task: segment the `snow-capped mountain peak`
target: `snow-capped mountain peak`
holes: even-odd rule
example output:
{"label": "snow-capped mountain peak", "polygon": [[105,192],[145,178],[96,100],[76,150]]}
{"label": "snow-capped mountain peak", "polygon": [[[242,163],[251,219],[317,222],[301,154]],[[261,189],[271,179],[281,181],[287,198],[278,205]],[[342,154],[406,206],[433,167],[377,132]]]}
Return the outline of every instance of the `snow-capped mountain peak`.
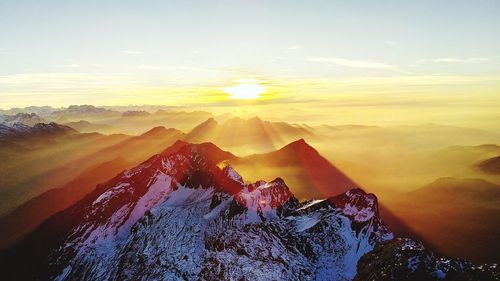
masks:
{"label": "snow-capped mountain peak", "polygon": [[[389,233],[375,212],[372,217],[364,217],[364,225],[358,225],[349,217],[352,210],[343,211],[346,206],[335,205],[327,199],[315,205],[327,204],[321,208],[305,207],[306,203],[299,203],[282,179],[278,178],[270,182],[260,181],[247,184],[231,166],[219,167],[220,163],[235,156],[209,143],[193,144],[178,142],[160,154],[154,156],[134,168],[124,171],[109,181],[98,186],[95,191],[60,215],[66,219],[48,220],[46,228],[56,232],[61,228],[66,231],[57,236],[62,238],[49,253],[48,277],[59,280],[82,279],[167,279],[238,280],[242,278],[256,280],[280,279],[289,280],[326,280],[328,276],[336,276],[337,280],[352,279],[356,273],[355,262],[378,242],[390,238]],[[362,193],[347,196],[361,202]]]}
{"label": "snow-capped mountain peak", "polygon": [[223,169],[224,174],[226,175],[233,180],[242,184],[244,183],[242,176],[230,165],[226,165]]}
{"label": "snow-capped mountain peak", "polygon": [[[352,280],[358,272],[357,262],[379,243],[390,240],[394,237],[379,217],[376,197],[359,189],[352,189],[342,194],[329,198],[299,202],[281,178],[268,182],[262,181],[247,184],[236,170],[227,165],[221,168],[221,164],[235,157],[210,143],[194,144],[179,141],[161,153],[153,156],[141,164],[100,185],[81,201],[50,219],[12,252],[16,253],[32,249],[37,252],[37,259],[29,263],[35,269],[23,273],[29,275],[27,279],[84,280]],[[40,238],[45,248],[40,249]]]}
{"label": "snow-capped mountain peak", "polygon": [[368,194],[361,189],[355,188],[337,196],[329,198],[329,201],[337,207],[341,208],[343,214],[350,217],[356,222],[365,222],[374,218],[374,216],[378,216],[378,208],[377,199],[374,194]]}
{"label": "snow-capped mountain peak", "polygon": [[251,184],[245,186],[243,190],[236,195],[236,200],[243,206],[247,208],[256,210],[263,212],[283,206],[290,199],[294,198],[289,189],[281,178],[276,178],[276,179],[268,183],[261,181]]}
{"label": "snow-capped mountain peak", "polygon": [[48,123],[38,123],[32,126],[27,125],[22,123],[14,123],[10,124],[8,123],[0,124],[0,138],[17,138],[34,136],[38,137],[43,136],[55,136],[59,135],[76,133],[75,130],[67,126],[58,124],[54,122]]}
{"label": "snow-capped mountain peak", "polygon": [[15,124],[21,124],[29,126],[33,126],[36,124],[45,122],[44,119],[39,116],[35,113],[17,113],[19,114],[11,115],[0,115],[0,124],[13,127],[12,126]]}

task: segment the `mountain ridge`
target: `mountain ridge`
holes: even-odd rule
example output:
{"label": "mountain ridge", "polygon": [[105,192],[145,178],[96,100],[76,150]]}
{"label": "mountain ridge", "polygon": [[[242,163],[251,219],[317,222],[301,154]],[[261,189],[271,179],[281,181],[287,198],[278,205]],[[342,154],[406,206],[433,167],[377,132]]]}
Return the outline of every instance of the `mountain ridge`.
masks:
{"label": "mountain ridge", "polygon": [[[300,229],[293,239],[308,239],[309,243],[327,243],[328,236],[316,239],[305,234],[319,222],[307,221],[311,213],[326,215],[340,208],[332,204],[318,205],[312,209],[315,204],[301,204],[295,199],[282,179],[278,178],[268,183],[261,181],[248,185],[243,183],[240,176],[228,166],[221,170],[216,165],[223,150],[214,153],[215,144],[189,144],[179,141],[175,151],[155,155],[136,167],[119,174],[113,179],[98,186],[96,190],[68,209],[57,214],[43,224],[9,252],[20,258],[24,251],[29,251],[33,246],[40,254],[33,264],[43,263],[43,257],[55,249],[63,249],[52,262],[61,266],[49,267],[44,276],[58,276],[63,279],[70,279],[86,271],[85,278],[107,276],[97,266],[91,258],[94,254],[107,256],[108,252],[94,252],[94,243],[108,243],[121,247],[128,235],[134,235],[142,225],[157,215],[173,212],[182,214],[186,211],[198,213],[200,208],[206,210],[204,214],[193,217],[193,221],[201,223],[199,227],[206,227],[212,244],[206,246],[205,255],[212,256],[204,262],[213,265],[213,259],[221,261],[225,260],[214,247],[219,243],[231,238],[226,235],[224,240],[220,240],[220,235],[211,236],[219,229],[205,223],[214,220],[227,225],[227,219],[237,226],[226,225],[232,232],[241,233],[241,228],[252,227],[257,234],[267,229],[266,225],[278,227],[274,235],[282,236],[280,228]],[[358,234],[347,232],[340,234],[345,240],[343,248],[357,259],[373,246],[374,241],[390,237],[390,233],[381,222],[375,222],[378,226],[376,231],[371,228],[366,220],[360,220],[361,225]],[[342,219],[331,213],[333,221],[326,220],[325,225],[335,232],[345,228],[350,230],[349,217]],[[283,253],[299,257],[303,260],[310,275],[315,267],[307,261],[307,255],[321,255],[298,249],[290,251],[282,248]],[[359,252],[348,241],[357,235],[361,235],[367,239],[363,250]],[[251,273],[238,270],[232,265],[230,270],[217,273],[227,277]],[[202,266],[193,271],[198,275],[210,279],[214,276]],[[372,207],[359,205],[360,210],[351,208],[345,211],[351,215],[357,212],[365,213]],[[178,270],[185,272],[186,276],[194,276],[192,267],[187,270],[180,264]],[[321,265],[320,277],[333,270],[325,265]],[[261,259],[250,254],[251,248],[246,248],[247,258],[256,261]],[[337,260],[338,266],[343,266],[343,261],[332,256],[323,258]],[[334,222],[338,219],[347,220],[337,227]],[[77,268],[71,269],[66,266],[64,270],[60,271],[68,262]],[[32,269],[32,273],[44,270],[44,266]],[[352,277],[355,272],[351,269],[344,272]],[[288,273],[290,277],[300,272],[293,270]],[[166,209],[152,207],[163,205],[171,206]],[[39,240],[54,239],[40,245]],[[363,198],[363,191],[355,191]],[[64,247],[60,248],[62,241],[66,241]],[[230,247],[231,252],[240,250]],[[127,213],[122,210],[129,205]],[[177,274],[167,270],[166,274]],[[131,205],[125,202],[137,202]],[[90,267],[83,269],[86,263]]]}
{"label": "mountain ridge", "polygon": [[[407,251],[406,244],[398,244],[391,232],[379,217],[378,201],[375,195],[356,188],[328,198],[299,202],[282,179],[278,177],[269,182],[259,181],[247,184],[232,166],[219,167],[220,161],[232,155],[211,143],[194,144],[178,141],[162,152],[154,155],[135,167],[124,171],[102,184],[75,204],[51,217],[14,247],[0,254],[0,263],[6,280],[16,279],[97,280],[105,279],[136,280],[140,279],[262,280],[276,279],[285,280],[370,280],[363,266],[357,264],[360,259],[366,266],[381,263],[391,270],[413,270],[413,253],[403,255],[395,262],[385,254],[379,255],[381,245],[393,243],[387,251]],[[488,277],[495,276],[497,271],[494,266],[476,267],[469,263],[460,262],[451,267],[439,267],[439,277],[458,276],[467,277],[470,272]],[[423,267],[418,276],[425,278],[435,277],[434,267]],[[421,246],[412,243],[418,251],[427,251]],[[292,145],[304,146],[305,142],[299,140]],[[456,261],[442,259],[440,263],[452,263]]]}

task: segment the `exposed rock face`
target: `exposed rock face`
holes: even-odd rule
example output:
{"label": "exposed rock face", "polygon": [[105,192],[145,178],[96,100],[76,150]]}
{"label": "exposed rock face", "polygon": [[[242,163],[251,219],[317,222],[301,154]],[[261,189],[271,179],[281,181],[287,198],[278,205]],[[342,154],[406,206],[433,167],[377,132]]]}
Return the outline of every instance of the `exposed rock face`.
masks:
{"label": "exposed rock face", "polygon": [[36,124],[45,122],[46,121],[35,113],[18,113],[14,115],[0,115],[0,124],[2,124],[8,126],[12,126],[15,124],[21,124],[29,126],[33,126]]}
{"label": "exposed rock face", "polygon": [[475,267],[468,262],[446,259],[437,259],[418,242],[402,239],[393,240],[393,235],[380,219],[376,196],[356,188],[330,198],[299,202],[281,178],[268,182],[245,183],[242,177],[230,166],[219,168],[221,162],[236,157],[210,143],[195,145],[179,141],[172,146],[132,169],[124,171],[111,180],[98,186],[95,190],[73,206],[53,216],[18,245],[2,255],[2,275],[7,280],[350,280],[422,280],[458,277],[468,280],[495,277],[493,267]]}
{"label": "exposed rock face", "polygon": [[35,137],[58,135],[78,132],[67,126],[52,122],[50,123],[38,123],[33,126],[26,125],[21,123],[15,123],[11,125],[0,124],[0,137],[5,139],[10,138],[21,138],[37,136]]}
{"label": "exposed rock face", "polygon": [[[193,145],[181,142],[132,169],[124,172],[102,185],[80,202],[49,220],[22,245],[17,247],[22,251],[30,250],[29,241],[36,241],[35,236],[59,240],[50,242],[46,252],[48,263],[39,260],[42,271],[33,270],[34,277],[45,279],[72,280],[296,280],[350,280],[355,276],[357,260],[373,248],[375,244],[392,238],[392,234],[379,219],[375,197],[358,189],[335,198],[300,203],[281,179],[246,184],[238,173],[228,166],[220,170],[217,163],[232,156],[210,144]],[[49,236],[54,230],[58,235]]]}
{"label": "exposed rock face", "polygon": [[476,266],[467,261],[442,257],[438,257],[433,253],[425,248],[422,243],[411,239],[398,238],[390,241],[383,242],[378,245],[370,252],[361,258],[358,264],[358,272],[355,280],[361,281],[364,280],[462,280],[466,281],[481,280],[500,280],[500,273],[496,264]]}

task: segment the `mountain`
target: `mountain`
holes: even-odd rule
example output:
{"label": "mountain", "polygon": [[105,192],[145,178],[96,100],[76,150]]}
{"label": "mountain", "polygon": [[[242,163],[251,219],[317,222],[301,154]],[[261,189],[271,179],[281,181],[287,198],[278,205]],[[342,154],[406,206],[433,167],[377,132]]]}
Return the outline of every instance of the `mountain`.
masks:
{"label": "mountain", "polygon": [[417,190],[410,192],[412,198],[424,201],[440,201],[440,198],[445,197],[451,197],[447,199],[449,203],[456,202],[460,204],[475,204],[479,205],[483,204],[487,205],[490,204],[494,206],[498,203],[500,203],[500,186],[484,180],[480,179],[457,178],[447,177],[438,179],[431,183]]}
{"label": "mountain", "polygon": [[53,112],[54,115],[62,115],[67,114],[74,115],[91,114],[95,114],[110,113],[114,111],[107,109],[90,105],[71,105],[67,107],[67,108],[56,111]]}
{"label": "mountain", "polygon": [[[228,161],[231,165],[247,178],[257,179],[255,178],[272,179],[277,174],[286,181],[297,198],[301,199],[330,197],[347,191],[355,187],[360,187],[357,183],[326,159],[304,140],[300,139],[289,144],[276,151],[264,154],[258,154],[245,157],[239,158],[234,161]],[[414,232],[406,223],[396,216],[397,210],[392,211],[387,208],[385,202],[381,202],[378,207],[381,216],[386,224],[395,234],[422,240],[423,237]]]}
{"label": "mountain", "polygon": [[161,126],[173,128],[183,131],[189,131],[208,118],[213,116],[211,113],[203,111],[192,111],[192,112],[173,110],[159,110],[154,113],[150,113],[143,111],[131,111],[122,113],[119,117],[112,119],[106,119],[98,121],[101,124],[106,124],[115,128],[115,132],[138,135],[143,132],[144,128],[160,127]]}
{"label": "mountain", "polygon": [[32,231],[40,224],[52,215],[69,207],[94,190],[96,185],[111,178],[131,165],[122,158],[117,158],[110,161],[100,163],[88,168],[80,174],[62,186],[51,189],[25,202],[15,209],[4,216],[0,217],[0,237],[2,237],[0,244],[0,250],[13,245],[28,233]]}
{"label": "mountain", "polygon": [[441,178],[415,191],[405,193],[386,203],[390,210],[409,226],[414,232],[425,239],[428,246],[445,255],[463,258],[479,263],[500,261],[500,244],[498,240],[500,229],[498,222],[500,215],[500,186],[481,179]]}
{"label": "mountain", "polygon": [[[247,184],[236,170],[227,165],[222,168],[221,162],[234,161],[237,157],[211,143],[193,144],[181,140],[135,167],[124,171],[102,184],[75,204],[51,217],[15,246],[0,253],[0,273],[4,280],[257,280],[493,280],[500,275],[495,265],[476,266],[466,261],[436,257],[419,242],[409,239],[393,239],[393,235],[380,218],[377,197],[358,188],[354,188],[340,194],[322,199],[299,201],[280,177],[268,182],[261,180]],[[301,140],[291,146],[304,146]]]}
{"label": "mountain", "polygon": [[[63,126],[58,129],[59,124],[53,128],[49,125],[43,133],[33,133],[32,127],[27,127],[27,132],[19,133],[12,137],[0,137],[0,185],[0,216],[31,198],[35,197],[49,189],[61,186],[89,167],[101,162],[105,162],[117,157],[101,158],[95,154],[99,150],[123,141],[131,137],[120,135],[114,135],[106,136],[98,134],[82,134]],[[93,153],[95,156],[90,161],[82,160]],[[111,156],[103,154],[104,157]]]}
{"label": "mountain", "polygon": [[311,146],[304,139],[300,139],[289,144],[276,151],[264,154],[258,154],[245,157],[230,163],[236,168],[242,171],[245,175],[262,178],[266,178],[273,174],[278,174],[291,184],[295,195],[299,198],[320,198],[332,196],[346,191],[357,186],[352,180],[323,157]]}
{"label": "mountain", "polygon": [[63,124],[67,126],[68,126],[78,131],[83,133],[96,132],[106,133],[107,132],[113,132],[115,129],[111,126],[103,124],[98,124],[83,120],[79,120],[81,121],[71,122],[67,122]]}
{"label": "mountain", "polygon": [[[56,189],[52,189],[23,204],[8,214],[6,218],[0,220],[0,233],[4,238],[0,248],[7,246],[18,238],[23,236],[50,216],[68,206],[68,202],[76,202],[82,198],[102,179],[110,178],[121,169],[129,168],[146,159],[148,154],[163,153],[174,153],[179,148],[187,144],[183,141],[173,141],[184,138],[182,133],[173,129],[166,129],[162,127],[156,127],[140,136],[131,138],[119,143],[98,151],[94,154],[65,165],[67,167],[89,167],[90,171],[83,171],[81,175],[76,174],[74,179]],[[323,198],[339,194],[358,186],[325,159],[302,139],[289,144],[277,151],[266,154],[254,155],[240,158],[230,153],[223,153],[219,155],[220,150],[214,146],[200,144],[198,149],[204,149],[206,154],[210,154],[220,162],[230,164],[237,169],[245,171],[244,175],[256,181],[263,178],[270,181],[278,175],[291,184],[291,190],[298,199]],[[382,206],[380,206],[383,217],[399,233],[411,233],[401,222]],[[108,163],[105,159],[113,159],[118,157],[123,160],[118,167],[114,161]],[[40,204],[47,204],[51,206],[38,212],[36,207]],[[99,165],[96,174],[101,176],[92,176],[93,165]],[[27,222],[22,224],[10,223],[16,220],[22,220]],[[162,148],[173,143],[171,147],[162,152]],[[65,170],[65,174],[71,173]]]}
{"label": "mountain", "polygon": [[[1,193],[4,198],[9,199],[9,203],[2,203],[3,208],[13,203],[11,197],[21,199],[17,192],[23,187],[32,191],[38,189],[45,191],[17,205],[12,205],[16,207],[0,219],[0,236],[4,237],[0,243],[0,248],[8,247],[32,230],[49,217],[59,211],[63,210],[81,199],[93,190],[97,184],[113,177],[119,172],[139,164],[153,154],[160,153],[166,146],[170,145],[183,136],[183,133],[174,129],[167,129],[163,127],[156,127],[138,137],[109,136],[98,138],[93,141],[85,143],[77,143],[77,147],[85,146],[84,154],[78,154],[73,151],[63,151],[63,155],[59,157],[55,153],[50,154],[51,164],[63,163],[54,167],[46,164],[51,169],[38,171],[40,163],[47,161],[44,157],[39,160],[30,160],[28,165],[20,163],[14,170],[25,170],[19,175],[21,183],[12,178],[13,169],[0,170],[0,173],[5,174],[5,178],[0,179],[0,183],[6,189]],[[73,145],[69,141],[55,147]],[[30,175],[32,170],[36,171],[35,176]],[[9,186],[12,191],[8,192]]]}
{"label": "mountain", "polygon": [[478,172],[478,167],[480,171],[487,172],[488,168],[488,159],[494,158],[500,155],[500,146],[493,144],[482,144],[484,145],[472,146],[453,146],[442,149],[430,156],[432,165],[436,167],[445,167],[440,170],[447,169],[450,175],[462,175],[466,174],[469,176],[485,176]]}
{"label": "mountain", "polygon": [[5,124],[3,125],[11,126],[15,124],[21,124],[29,126],[34,126],[35,124],[42,123],[46,122],[46,121],[35,113],[18,113],[14,115],[0,115],[0,124]]}
{"label": "mountain", "polygon": [[52,112],[49,117],[53,120],[66,120],[71,122],[80,120],[84,119],[90,121],[111,119],[121,116],[121,113],[119,112],[91,105],[71,105],[66,108],[59,109]]}
{"label": "mountain", "polygon": [[243,155],[251,151],[269,152],[274,150],[278,147],[296,139],[305,138],[315,139],[315,136],[313,132],[299,125],[294,125],[283,122],[278,122],[264,121],[257,117],[246,119],[235,117],[226,120],[222,123],[217,122],[214,118],[209,118],[189,132],[186,138],[187,141],[197,143],[211,141],[219,146],[236,152]]}
{"label": "mountain", "polygon": [[0,109],[0,114],[11,115],[15,115],[19,113],[34,113],[40,116],[44,117],[50,115],[53,111],[57,110],[55,108],[48,106],[28,106],[30,107],[20,108],[12,108],[8,110],[6,110]]}
{"label": "mountain", "polygon": [[145,116],[149,116],[152,114],[148,112],[143,110],[138,110],[140,111],[135,110],[133,111],[126,111],[122,113],[122,116],[125,117]]}
{"label": "mountain", "polygon": [[16,123],[12,125],[0,124],[0,138],[14,137],[23,133],[24,132],[28,132],[31,128],[30,126]]}
{"label": "mountain", "polygon": [[357,265],[358,271],[355,281],[374,280],[386,281],[393,280],[427,280],[431,281],[446,280],[461,280],[465,281],[488,280],[500,280],[500,272],[495,264],[476,266],[469,262],[462,260],[437,256],[432,252],[426,249],[421,242],[410,239],[397,238],[393,240],[380,243],[370,252],[362,257]]}
{"label": "mountain", "polygon": [[[184,133],[176,129],[159,126],[151,129],[138,136],[133,137],[122,142],[106,148],[99,152],[102,155],[114,155],[115,158],[119,155],[123,157],[128,161],[137,164],[146,159],[151,155],[161,152],[165,147],[171,145],[178,140],[185,137]],[[103,156],[102,159],[106,159]]]}
{"label": "mountain", "polygon": [[486,173],[495,174],[500,174],[500,156],[496,156],[496,157],[491,158],[483,161],[477,165],[480,169]]}
{"label": "mountain", "polygon": [[176,144],[135,167],[98,186],[96,190],[74,205],[50,218],[20,243],[2,254],[2,275],[7,280],[13,279],[56,278],[62,280],[84,279],[89,280],[117,279],[122,280],[187,279],[220,280],[350,280],[356,275],[356,262],[379,242],[391,239],[392,235],[379,218],[376,197],[359,189],[353,189],[332,198],[299,202],[280,177],[270,182],[261,181],[245,184],[241,176],[229,165],[221,169],[218,165],[221,160],[232,155],[209,143],[197,145],[181,142]]}
{"label": "mountain", "polygon": [[58,124],[53,122],[47,124],[45,123],[39,123],[32,126],[33,127],[19,123],[16,123],[11,126],[0,124],[0,138],[9,139],[21,139],[31,137],[39,137],[69,134],[78,133],[75,130],[67,126]]}

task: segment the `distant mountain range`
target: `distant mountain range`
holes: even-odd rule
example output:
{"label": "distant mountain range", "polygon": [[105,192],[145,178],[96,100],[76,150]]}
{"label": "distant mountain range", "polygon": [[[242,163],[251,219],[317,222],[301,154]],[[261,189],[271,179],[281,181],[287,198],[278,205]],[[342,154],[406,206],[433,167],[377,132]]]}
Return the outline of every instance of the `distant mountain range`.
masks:
{"label": "distant mountain range", "polygon": [[11,115],[0,115],[0,124],[2,124],[8,126],[12,126],[16,124],[23,124],[29,126],[34,126],[35,124],[47,122],[45,120],[34,113],[17,113],[19,114]]}
{"label": "distant mountain range", "polygon": [[257,117],[246,119],[235,117],[220,123],[213,118],[208,119],[191,130],[186,137],[186,141],[198,143],[210,141],[222,147],[229,149],[236,149],[242,152],[247,151],[272,151],[285,144],[297,139],[306,138],[310,139],[315,137],[313,132],[306,128],[298,125],[294,125],[283,122],[275,122],[265,121]]}
{"label": "distant mountain range", "polygon": [[478,267],[466,262],[442,258],[438,259],[415,240],[393,240],[393,235],[379,217],[377,199],[374,195],[355,188],[335,196],[322,199],[299,202],[280,177],[269,182],[261,181],[248,183],[230,166],[219,167],[221,162],[235,160],[236,156],[210,143],[194,144],[179,141],[134,168],[126,170],[99,186],[78,202],[51,217],[16,245],[0,255],[1,273],[4,280],[52,279],[59,280],[267,280],[399,280],[438,280],[452,277],[461,280],[493,280],[499,276],[498,269],[490,265]]}
{"label": "distant mountain range", "polygon": [[0,141],[5,141],[9,139],[20,139],[27,138],[40,137],[52,135],[57,135],[64,134],[77,133],[77,131],[67,126],[52,122],[50,123],[38,123],[32,126],[27,125],[19,123],[15,123],[11,125],[0,124]]}

